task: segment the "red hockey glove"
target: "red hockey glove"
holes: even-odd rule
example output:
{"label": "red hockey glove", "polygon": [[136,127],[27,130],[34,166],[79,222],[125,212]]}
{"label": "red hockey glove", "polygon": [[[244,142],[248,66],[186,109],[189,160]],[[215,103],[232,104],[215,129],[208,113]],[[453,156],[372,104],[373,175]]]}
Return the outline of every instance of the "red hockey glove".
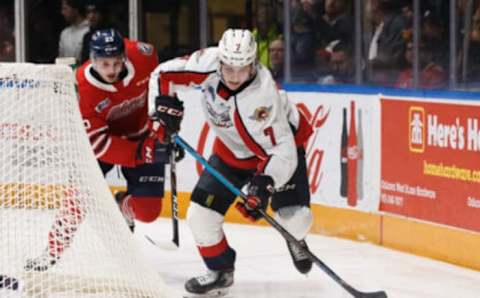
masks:
{"label": "red hockey glove", "polygon": [[271,177],[266,175],[261,174],[259,175],[255,175],[250,182],[247,188],[247,200],[243,202],[238,202],[235,207],[241,212],[243,216],[252,221],[256,221],[262,217],[262,215],[259,210],[266,211],[269,203],[270,199],[274,192],[274,182]]}
{"label": "red hockey glove", "polygon": [[164,143],[170,143],[172,135],[177,133],[180,129],[180,125],[183,118],[184,111],[183,102],[179,100],[176,96],[160,95],[156,97],[155,102],[156,112],[151,118],[159,121],[164,129],[163,135],[161,141]]}
{"label": "red hockey glove", "polygon": [[[148,119],[148,130],[149,132],[145,138],[140,141],[139,146],[137,150],[137,157],[138,163],[154,163],[161,162],[168,163],[171,150],[175,150],[175,161],[177,162],[183,159],[185,155],[185,151],[180,147],[174,143],[165,143],[165,127],[162,126],[158,120]],[[154,155],[150,154],[150,152],[154,152]]]}
{"label": "red hockey glove", "polygon": [[136,161],[137,165],[141,164],[164,163],[168,163],[169,159],[169,145],[164,144],[160,142],[156,134],[151,133],[140,140],[137,149],[136,157]]}

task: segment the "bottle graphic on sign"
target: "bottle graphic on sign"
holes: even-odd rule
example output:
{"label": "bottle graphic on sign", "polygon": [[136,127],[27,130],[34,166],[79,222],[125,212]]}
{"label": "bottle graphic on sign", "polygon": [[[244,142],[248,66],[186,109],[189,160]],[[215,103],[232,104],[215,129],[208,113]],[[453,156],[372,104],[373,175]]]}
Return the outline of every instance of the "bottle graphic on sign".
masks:
{"label": "bottle graphic on sign", "polygon": [[356,121],[355,117],[356,113],[355,108],[355,102],[351,100],[350,107],[350,122],[348,134],[348,142],[347,153],[348,161],[347,159],[348,175],[348,179],[347,186],[348,184],[347,197],[347,202],[349,206],[355,207],[357,204],[358,195],[357,192],[357,173],[358,151],[357,142]]}
{"label": "bottle graphic on sign", "polygon": [[341,197],[347,197],[348,183],[348,169],[347,165],[348,161],[347,150],[348,143],[347,122],[347,109],[343,108],[342,130],[341,134],[341,138],[340,161],[340,193]]}
{"label": "bottle graphic on sign", "polygon": [[357,120],[358,124],[357,129],[358,129],[357,136],[358,160],[357,161],[357,196],[360,201],[363,197],[363,176],[364,158],[363,135],[362,112],[362,111],[359,107],[358,112],[358,116]]}

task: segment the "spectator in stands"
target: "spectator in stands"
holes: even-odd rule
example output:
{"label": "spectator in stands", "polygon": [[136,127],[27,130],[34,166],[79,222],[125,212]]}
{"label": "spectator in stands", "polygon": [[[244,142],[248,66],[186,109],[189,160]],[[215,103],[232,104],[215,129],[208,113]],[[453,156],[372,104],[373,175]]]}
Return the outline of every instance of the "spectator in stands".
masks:
{"label": "spectator in stands", "polygon": [[318,83],[325,84],[355,84],[355,67],[353,59],[353,45],[349,42],[340,40],[336,40],[332,42],[327,46],[326,50],[330,53],[329,64],[330,74],[320,79]]}
{"label": "spectator in stands", "polygon": [[61,13],[69,25],[60,33],[59,48],[59,57],[72,57],[76,58],[77,62],[81,60],[81,55],[83,36],[88,32],[89,28],[88,22],[85,18],[85,8],[81,0],[62,0],[61,9]]}
{"label": "spectator in stands", "polygon": [[315,58],[315,20],[318,16],[315,12],[314,6],[315,4],[315,0],[291,0],[291,30],[292,52],[292,63],[296,69],[300,70],[301,68],[310,69],[312,68],[312,62]]}
{"label": "spectator in stands", "polygon": [[402,36],[404,40],[409,40],[412,38],[413,34],[413,19],[414,15],[413,10],[413,4],[411,3],[406,3],[401,9],[402,15],[405,20],[405,28],[403,31]]}
{"label": "spectator in stands", "polygon": [[430,10],[426,10],[423,15],[422,22],[422,37],[432,50],[432,60],[443,67],[447,67],[449,59],[449,44],[445,41],[447,37],[447,30],[444,23],[439,16]]}
{"label": "spectator in stands", "polygon": [[269,48],[270,44],[273,40],[277,39],[279,35],[278,31],[277,24],[274,19],[272,8],[268,6],[264,1],[258,7],[256,15],[256,27],[253,31],[253,34],[256,40],[257,44],[257,55],[260,63],[261,63],[268,68],[270,67],[269,60]]}
{"label": "spectator in stands", "polygon": [[90,27],[89,31],[83,36],[80,64],[82,64],[89,59],[89,43],[94,32],[98,30],[110,28],[115,28],[115,26],[109,21],[108,16],[108,0],[88,0],[86,6],[85,5],[86,18],[89,23]]}
{"label": "spectator in stands", "polygon": [[13,25],[13,7],[9,5],[0,4],[0,62],[11,62],[15,61],[15,45]]}
{"label": "spectator in stands", "polygon": [[403,33],[406,27],[405,20],[399,12],[400,6],[398,2],[394,0],[371,0],[371,15],[374,26],[374,33],[369,43],[368,52],[368,62],[369,78],[372,83],[389,86],[393,85],[397,79],[403,57],[405,45],[403,37]]}
{"label": "spectator in stands", "polygon": [[339,40],[350,41],[352,38],[354,21],[352,16],[349,12],[348,0],[325,0],[324,5],[324,13],[320,19],[319,17],[316,27],[317,46],[324,48],[333,40]]}
{"label": "spectator in stands", "polygon": [[11,36],[0,36],[0,62],[14,62],[15,60],[15,44],[13,36],[9,35]]}
{"label": "spectator in stands", "polygon": [[279,84],[283,83],[284,77],[283,71],[284,69],[284,42],[283,38],[279,37],[271,42],[269,46],[269,65],[270,65],[269,69],[275,81]]}
{"label": "spectator in stands", "polygon": [[[279,35],[279,37],[271,42],[269,48],[269,61],[270,67],[269,69],[274,79],[278,85],[282,85],[285,79],[284,74],[284,64],[285,58],[284,54],[285,44],[283,37]],[[302,82],[315,82],[318,78],[318,74],[315,70],[313,60],[312,63],[312,69],[306,72],[305,69],[298,69],[292,66],[291,73],[291,77],[293,81]]]}
{"label": "spectator in stands", "polygon": [[[447,74],[443,68],[432,60],[433,55],[431,45],[422,40],[420,43],[419,52],[419,62],[420,66],[419,83],[418,87],[426,89],[436,89],[445,87],[447,82]],[[400,73],[397,81],[394,87],[403,88],[414,88],[413,75],[413,42],[408,40],[404,56],[406,63],[406,68]]]}
{"label": "spectator in stands", "polygon": [[[480,2],[473,12],[471,28],[469,37],[470,41],[468,45],[468,57],[466,63],[461,63],[462,67],[466,67],[465,72],[465,83],[476,83],[477,87],[480,80],[480,23]],[[463,58],[464,56],[460,55],[460,63]]]}

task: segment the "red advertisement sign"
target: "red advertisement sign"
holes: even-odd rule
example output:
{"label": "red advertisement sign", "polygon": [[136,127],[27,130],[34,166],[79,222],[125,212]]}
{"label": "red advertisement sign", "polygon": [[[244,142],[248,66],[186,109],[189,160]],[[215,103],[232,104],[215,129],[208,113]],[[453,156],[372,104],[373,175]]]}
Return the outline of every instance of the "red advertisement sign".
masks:
{"label": "red advertisement sign", "polygon": [[401,215],[480,232],[480,105],[454,104],[381,99],[381,199],[380,210]]}

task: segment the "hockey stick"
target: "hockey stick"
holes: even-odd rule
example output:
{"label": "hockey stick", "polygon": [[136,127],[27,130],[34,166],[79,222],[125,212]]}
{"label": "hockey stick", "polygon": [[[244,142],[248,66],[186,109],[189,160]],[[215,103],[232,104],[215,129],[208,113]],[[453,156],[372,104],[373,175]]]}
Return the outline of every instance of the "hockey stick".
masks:
{"label": "hockey stick", "polygon": [[146,235],[144,235],[145,239],[153,245],[158,248],[163,250],[172,251],[179,250],[177,249],[180,247],[176,246],[176,244],[169,241],[159,241],[153,240],[150,236]]}
{"label": "hockey stick", "polygon": [[178,216],[178,203],[177,190],[176,167],[176,160],[175,162],[176,155],[176,151],[174,145],[171,150],[170,157],[170,172],[171,194],[171,204],[173,233],[173,237],[172,242],[179,248],[179,239]]}
{"label": "hockey stick", "polygon": [[[340,277],[308,249],[303,247],[295,237],[286,230],[275,220],[264,211],[260,209],[258,210],[269,224],[273,227],[288,241],[294,244],[306,254],[310,260],[321,268],[328,275],[348,292],[356,298],[386,298],[387,296],[386,291],[366,292],[362,292],[354,288]],[[220,182],[230,190],[230,191],[244,200],[247,200],[247,196],[230,182],[220,173],[215,169],[194,149],[184,140],[180,136],[176,135],[174,139],[176,143],[183,148],[205,167],[206,170],[211,174]]]}
{"label": "hockey stick", "polygon": [[175,148],[172,148],[169,158],[170,168],[171,197],[171,209],[172,213],[171,215],[173,232],[172,241],[173,242],[157,241],[148,236],[149,235],[144,235],[147,241],[158,248],[165,250],[177,250],[179,247],[179,237],[178,214],[178,206],[176,170],[176,162],[175,160],[176,156],[176,152]]}

